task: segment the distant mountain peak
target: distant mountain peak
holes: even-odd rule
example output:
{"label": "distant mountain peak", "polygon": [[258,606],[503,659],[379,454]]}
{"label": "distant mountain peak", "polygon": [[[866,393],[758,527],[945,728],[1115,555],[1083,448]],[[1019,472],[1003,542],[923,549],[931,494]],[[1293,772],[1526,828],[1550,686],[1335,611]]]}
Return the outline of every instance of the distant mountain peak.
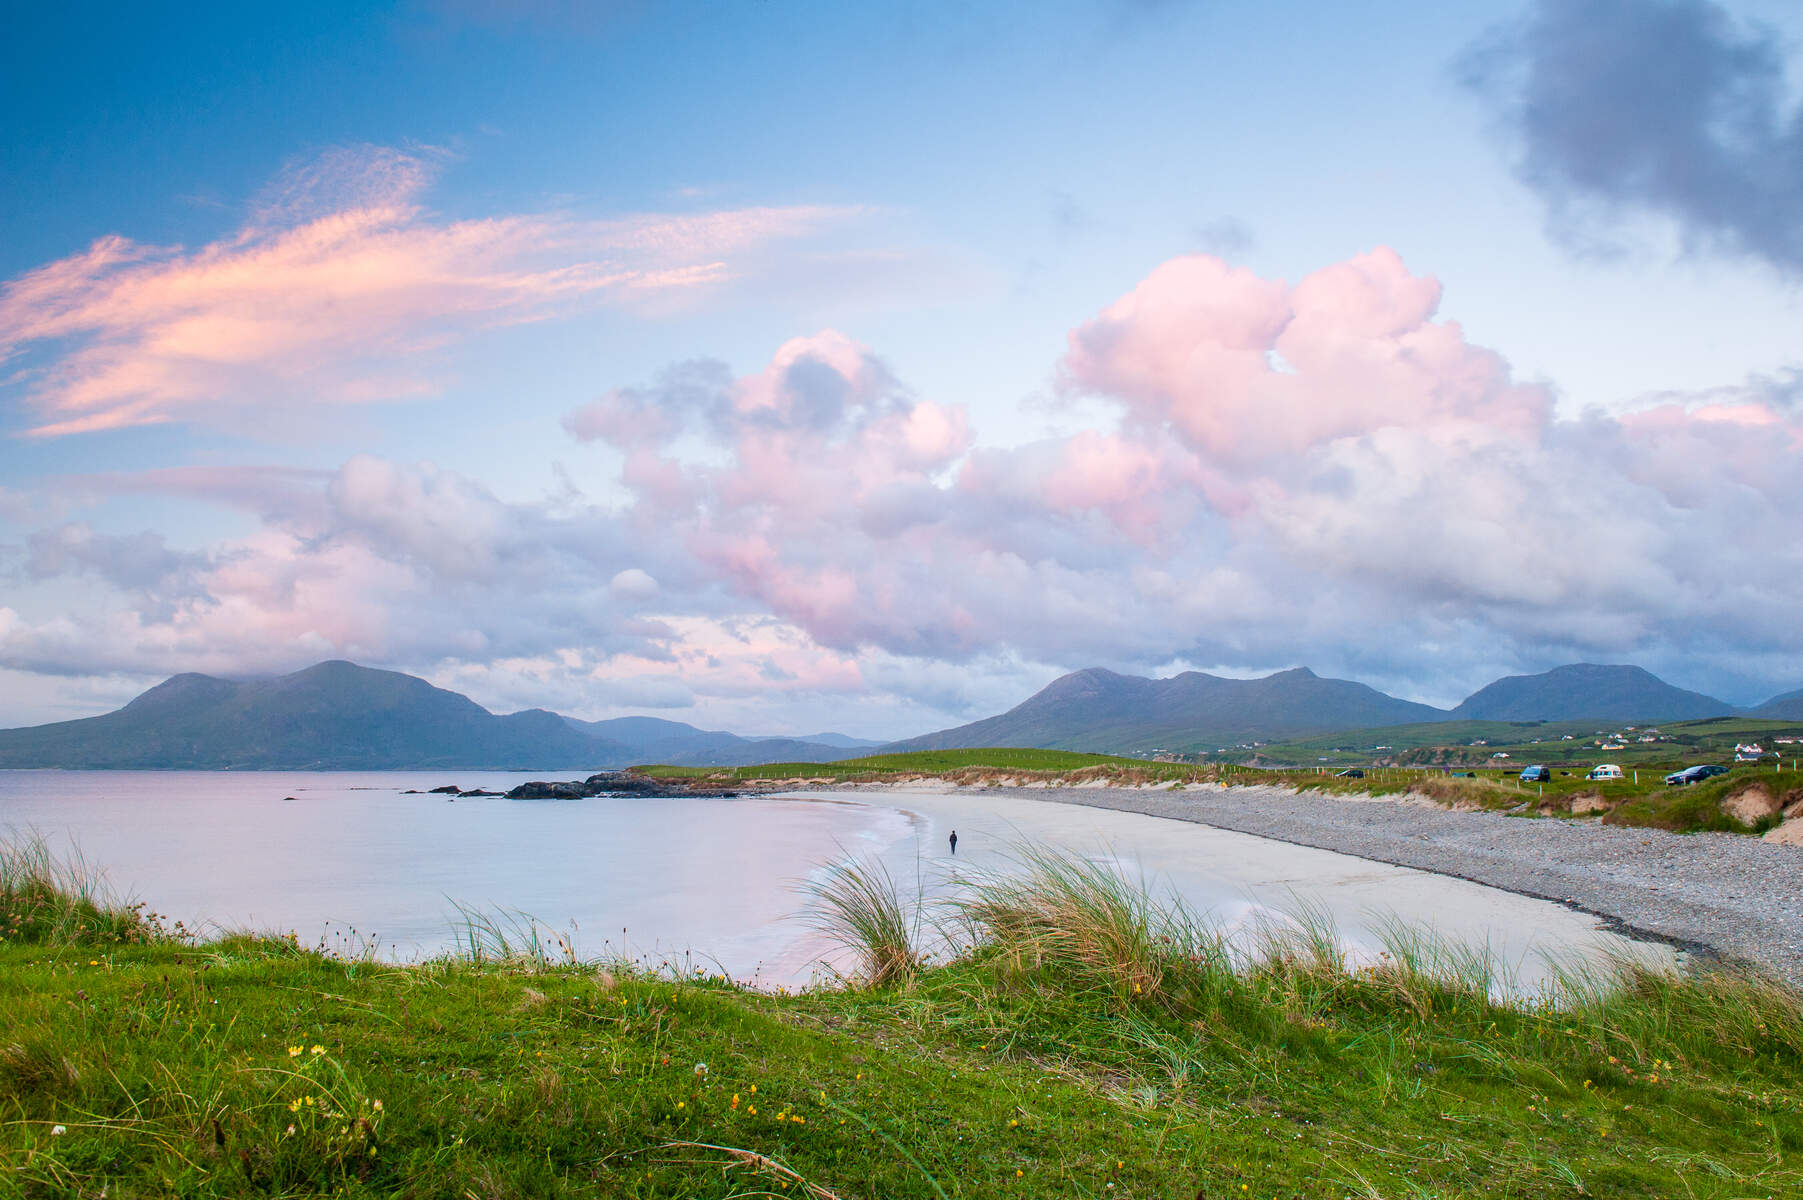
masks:
{"label": "distant mountain peak", "polygon": [[[635,732],[633,722],[646,721],[667,735],[660,741],[626,737],[537,708],[498,717],[465,696],[404,673],[331,659],[282,676],[233,682],[195,673],[177,675],[147,690],[121,709],[96,717],[0,732],[0,767],[261,769],[601,769],[657,761],[707,765],[738,765],[772,760],[745,739],[650,718],[624,718],[619,732]],[[786,761],[808,758],[821,761],[847,756],[843,748],[790,741],[768,752]]]}
{"label": "distant mountain peak", "polygon": [[1674,687],[1641,667],[1630,665],[1577,663],[1556,667],[1536,675],[1517,675],[1499,679],[1474,693],[1452,711],[1456,719],[1517,721],[1534,720],[1671,721],[1729,715],[1735,711],[1731,705],[1712,697]]}
{"label": "distant mountain peak", "polygon": [[1005,714],[894,744],[890,749],[908,750],[988,746],[1009,746],[1119,752],[1190,750],[1255,739],[1445,719],[1445,711],[1388,696],[1354,681],[1323,679],[1304,666],[1256,679],[1230,679],[1192,670],[1163,680],[1123,675],[1099,667],[1064,674]]}

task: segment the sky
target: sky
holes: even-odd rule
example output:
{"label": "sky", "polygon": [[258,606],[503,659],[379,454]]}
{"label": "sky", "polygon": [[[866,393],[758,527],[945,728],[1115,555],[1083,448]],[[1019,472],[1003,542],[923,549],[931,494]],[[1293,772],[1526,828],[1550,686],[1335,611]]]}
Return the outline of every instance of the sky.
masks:
{"label": "sky", "polygon": [[1803,682],[1803,10],[1775,0],[1475,0],[1470,4],[1072,0],[1027,4],[406,0],[396,5],[4,5],[0,18],[0,727],[97,715],[182,670],[250,678],[337,658],[418,674],[501,712],[541,706],[590,720],[639,712],[742,733],[901,737],[1003,711],[1069,669],[1258,675],[1299,665],[1443,705],[1498,677],[1576,661],[1637,663],[1674,683],[1752,705]]}

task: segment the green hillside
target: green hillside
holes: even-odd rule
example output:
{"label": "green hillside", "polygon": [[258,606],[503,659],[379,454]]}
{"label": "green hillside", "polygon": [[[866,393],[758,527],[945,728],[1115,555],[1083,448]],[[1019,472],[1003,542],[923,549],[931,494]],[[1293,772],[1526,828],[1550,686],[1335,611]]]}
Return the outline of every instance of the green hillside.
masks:
{"label": "green hillside", "polygon": [[[1589,765],[1603,761],[1672,769],[1700,761],[1731,761],[1738,743],[1758,743],[1763,750],[1803,758],[1803,742],[1782,745],[1777,738],[1803,739],[1803,722],[1730,716],[1654,725],[1600,725],[1594,721],[1553,723],[1464,721],[1350,730],[1252,747],[1238,746],[1200,757],[1283,766],[1358,765],[1379,761],[1408,765],[1490,766],[1501,753],[1514,764]],[[1624,748],[1604,751],[1601,745],[1621,742]]]}

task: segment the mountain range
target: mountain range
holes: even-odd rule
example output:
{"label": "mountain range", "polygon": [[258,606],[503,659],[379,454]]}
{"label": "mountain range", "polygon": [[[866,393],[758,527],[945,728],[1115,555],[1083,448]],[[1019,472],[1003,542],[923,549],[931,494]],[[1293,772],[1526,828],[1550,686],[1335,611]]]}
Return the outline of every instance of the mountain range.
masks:
{"label": "mountain range", "polygon": [[[251,769],[608,769],[649,762],[724,766],[787,761],[832,761],[868,752],[879,744],[828,732],[803,738],[750,738],[643,715],[587,722],[538,709],[497,716],[465,697],[412,676],[334,660],[281,677],[235,681],[198,674],[175,675],[108,715],[0,732],[0,767]],[[1004,714],[880,747],[887,752],[993,746],[1052,748],[1122,753],[1201,749],[1347,730],[1465,720],[1655,722],[1738,715],[1803,721],[1803,690],[1785,693],[1754,709],[1740,709],[1712,697],[1674,687],[1638,667],[1573,664],[1536,675],[1499,678],[1449,710],[1396,698],[1357,682],[1326,678],[1300,667],[1256,679],[1230,679],[1194,671],[1156,680],[1094,668],[1068,673]]]}
{"label": "mountain range", "polygon": [[1487,685],[1450,710],[1398,699],[1356,682],[1322,678],[1303,667],[1245,681],[1190,671],[1167,679],[1147,679],[1094,668],[1065,675],[1004,714],[892,744],[886,750],[928,750],[998,745],[1123,753],[1163,750],[1192,750],[1347,730],[1456,720],[1654,722],[1736,715],[1803,720],[1803,691],[1788,693],[1750,710],[1668,684],[1639,667],[1574,664],[1536,675],[1507,677]]}
{"label": "mountain range", "polygon": [[195,673],[173,676],[109,715],[0,732],[0,767],[250,769],[549,768],[608,769],[649,762],[691,765],[735,765],[775,761],[828,761],[877,744],[830,734],[829,741],[751,739],[644,716],[588,723],[538,709],[497,716],[466,697],[404,674],[332,660],[278,678],[232,681]]}

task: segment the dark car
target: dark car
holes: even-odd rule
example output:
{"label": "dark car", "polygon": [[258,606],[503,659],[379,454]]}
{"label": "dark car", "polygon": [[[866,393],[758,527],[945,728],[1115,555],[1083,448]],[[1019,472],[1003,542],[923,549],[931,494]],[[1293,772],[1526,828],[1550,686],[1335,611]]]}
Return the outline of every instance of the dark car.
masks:
{"label": "dark car", "polygon": [[1729,773],[1729,767],[1713,764],[1698,764],[1666,776],[1664,781],[1667,785],[1686,786],[1697,783],[1712,777]]}
{"label": "dark car", "polygon": [[1336,777],[1357,778],[1364,779],[1365,773],[1361,768],[1347,768],[1335,773]]}
{"label": "dark car", "polygon": [[1551,781],[1552,776],[1549,768],[1543,765],[1531,765],[1522,770],[1519,776],[1520,782],[1546,782]]}

